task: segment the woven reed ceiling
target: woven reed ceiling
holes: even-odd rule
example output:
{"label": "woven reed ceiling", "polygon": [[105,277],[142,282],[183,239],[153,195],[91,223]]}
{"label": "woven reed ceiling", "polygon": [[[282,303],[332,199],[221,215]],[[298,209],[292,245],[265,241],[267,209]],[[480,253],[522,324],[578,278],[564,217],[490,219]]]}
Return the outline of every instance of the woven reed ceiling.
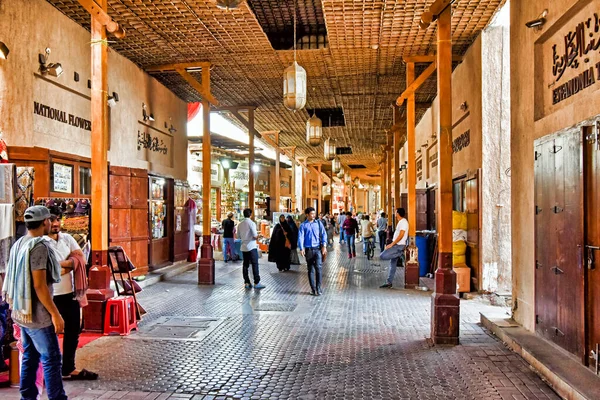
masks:
{"label": "woven reed ceiling", "polygon": [[[248,0],[235,10],[225,11],[217,8],[214,0],[108,0],[110,16],[126,29],[127,37],[110,44],[113,49],[143,68],[155,65],[209,60],[214,66],[212,70],[212,92],[223,105],[256,105],[256,127],[259,132],[281,130],[281,146],[297,146],[297,156],[309,158],[309,163],[322,161],[323,147],[307,147],[305,140],[305,123],[309,116],[306,109],[295,113],[284,108],[282,101],[282,72],[294,59],[293,50],[274,50],[271,40],[280,40],[278,46],[293,43],[293,0]],[[325,137],[335,137],[338,146],[351,146],[354,154],[341,156],[343,164],[363,164],[368,168],[354,171],[365,180],[377,170],[381,152],[380,148],[392,123],[392,104],[405,88],[405,72],[402,55],[423,55],[435,52],[436,23],[425,30],[418,28],[419,17],[434,0],[297,0],[297,42],[306,41],[309,35],[322,34],[325,24],[328,47],[297,51],[298,62],[306,69],[308,77],[308,109],[341,107],[344,111],[346,127],[324,128]],[[453,45],[455,54],[463,54],[505,0],[457,0],[453,6]],[[200,101],[200,96],[178,74],[164,73],[153,75],[185,101]],[[90,16],[75,0],[47,0],[54,6],[75,21],[89,30]],[[430,78],[417,93],[416,102],[426,104],[432,102],[436,92],[435,78]],[[418,120],[427,108],[418,108]],[[417,74],[424,70],[427,65],[418,65]]]}

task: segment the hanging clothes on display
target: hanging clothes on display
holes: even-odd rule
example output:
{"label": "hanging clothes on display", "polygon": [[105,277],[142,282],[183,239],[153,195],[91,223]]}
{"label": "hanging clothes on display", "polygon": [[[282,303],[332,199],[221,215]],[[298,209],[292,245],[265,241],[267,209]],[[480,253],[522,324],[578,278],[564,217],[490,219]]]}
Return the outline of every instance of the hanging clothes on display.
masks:
{"label": "hanging clothes on display", "polygon": [[196,221],[197,213],[197,209],[196,202],[189,197],[185,205],[188,211],[189,231],[188,262],[195,262],[197,258],[197,253],[195,245],[195,233],[194,226]]}
{"label": "hanging clothes on display", "polygon": [[0,273],[4,273],[7,265],[11,246],[14,242],[15,230],[14,205],[14,184],[15,164],[0,164]]}

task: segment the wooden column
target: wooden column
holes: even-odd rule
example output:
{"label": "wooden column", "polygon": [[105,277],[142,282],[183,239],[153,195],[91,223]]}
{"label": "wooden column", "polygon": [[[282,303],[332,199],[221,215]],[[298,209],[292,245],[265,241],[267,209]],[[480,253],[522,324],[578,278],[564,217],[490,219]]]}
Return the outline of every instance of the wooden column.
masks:
{"label": "wooden column", "polygon": [[[203,210],[202,219],[203,217],[202,232],[203,238],[201,248],[201,255],[198,264],[198,284],[207,284],[211,285],[215,283],[215,261],[213,255],[213,249],[211,243],[211,209],[210,205],[211,187],[211,148],[210,125],[210,104],[208,100],[203,99],[202,104],[203,130],[202,153],[202,160],[203,172],[202,177],[203,187],[202,200]],[[206,78],[210,71],[209,67],[202,70],[202,82],[203,86],[207,85]]]}
{"label": "wooden column", "polygon": [[452,179],[452,93],[451,89],[452,77],[451,7],[449,5],[438,15],[437,40],[437,78],[439,105],[439,154],[438,169],[439,183],[437,203],[439,208],[437,213],[438,245],[439,250],[438,265],[435,275],[435,291],[432,296],[431,329],[431,336],[434,344],[459,344],[459,299],[456,293],[456,275],[452,268],[453,235],[452,230],[452,198],[453,194]]}
{"label": "wooden column", "polygon": [[[413,288],[419,285],[419,274],[418,251],[415,244],[416,224],[416,217],[417,213],[416,206],[416,149],[415,126],[415,97],[414,92],[407,96],[407,107],[406,111],[407,119],[407,150],[408,158],[407,175],[408,197],[408,204],[409,240],[409,257],[406,264],[405,277],[405,288]],[[414,63],[406,63],[406,84],[408,88],[414,82],[415,76],[415,67]]]}
{"label": "wooden column", "polygon": [[[256,172],[254,170],[255,158],[254,135],[255,137],[254,122],[254,110],[249,108],[248,115],[248,119],[249,127],[248,131],[249,137],[249,156],[248,154],[249,162],[249,187],[248,204],[248,208],[254,210],[256,205],[255,202],[255,176]],[[255,218],[253,213],[253,219]]]}
{"label": "wooden column", "polygon": [[387,170],[385,160],[385,155],[384,157],[384,161],[380,164],[381,166],[381,181],[380,202],[380,209],[387,214],[387,210],[385,202],[385,195],[387,192],[387,181],[386,174]]}
{"label": "wooden column", "polygon": [[290,213],[295,213],[295,209],[297,208],[296,201],[296,167],[295,152],[295,148],[294,146],[291,150],[291,157],[290,157],[292,168],[292,175],[290,192],[291,194],[291,206]]}
{"label": "wooden column", "polygon": [[[92,204],[91,226],[92,264],[97,265],[108,265],[108,220],[109,216],[108,203],[108,162],[107,158],[108,146],[108,107],[107,103],[108,77],[108,51],[106,26],[100,22],[99,18],[91,16],[91,41],[92,45],[91,56],[92,69],[91,110],[92,127],[91,136],[91,166],[92,176],[91,180],[92,190],[91,200]],[[96,1],[106,13],[107,7],[107,0]]]}
{"label": "wooden column", "polygon": [[272,208],[271,212],[280,212],[280,199],[281,187],[280,180],[281,176],[280,171],[280,159],[279,136],[279,131],[277,131],[274,136],[275,144],[276,144],[275,149],[275,176],[274,201],[275,205]]}
{"label": "wooden column", "polygon": [[392,130],[393,138],[393,152],[394,162],[393,166],[394,170],[394,204],[393,206],[394,210],[401,207],[400,184],[400,159],[399,155],[400,149],[400,143],[402,134],[400,128],[400,112],[398,106],[394,106],[394,126]]}
{"label": "wooden column", "polygon": [[322,179],[321,168],[321,164],[318,164],[317,168],[318,174],[318,206],[317,215],[319,215],[323,210],[322,189]]}
{"label": "wooden column", "polygon": [[386,244],[391,243],[393,236],[393,231],[395,218],[394,215],[392,200],[392,161],[392,134],[388,133],[387,141],[386,154],[386,172],[387,180],[386,187],[387,185],[386,200],[386,208],[388,216],[388,227]]}

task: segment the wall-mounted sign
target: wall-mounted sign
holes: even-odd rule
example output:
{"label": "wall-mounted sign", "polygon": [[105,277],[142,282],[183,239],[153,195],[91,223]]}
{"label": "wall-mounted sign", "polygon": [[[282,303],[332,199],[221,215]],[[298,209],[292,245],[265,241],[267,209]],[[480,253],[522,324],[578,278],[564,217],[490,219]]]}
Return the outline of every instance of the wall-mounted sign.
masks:
{"label": "wall-mounted sign", "polygon": [[551,113],[566,100],[584,91],[588,92],[590,87],[598,87],[597,83],[600,79],[600,12],[596,2],[591,2],[569,19],[560,20],[550,29],[555,32],[544,41],[536,43],[535,55],[536,65],[536,75],[541,75],[543,79],[535,81],[536,97],[535,117],[538,119]]}
{"label": "wall-mounted sign", "polygon": [[418,181],[422,180],[423,170],[423,162],[422,158],[418,158],[420,159],[416,160],[416,176]]}
{"label": "wall-mounted sign", "polygon": [[66,193],[73,193],[73,166],[57,163],[53,163],[52,166],[53,171],[52,190],[53,192]]}
{"label": "wall-mounted sign", "polygon": [[42,104],[34,101],[34,114],[73,126],[87,131],[91,131],[91,121],[81,117],[79,117],[61,110]]}
{"label": "wall-mounted sign", "polygon": [[429,156],[429,162],[432,168],[437,166],[438,164],[438,152],[436,152]]}
{"label": "wall-mounted sign", "polygon": [[147,132],[142,132],[138,130],[137,141],[137,147],[138,151],[144,149],[148,149],[148,150],[166,155],[168,153],[168,149],[167,145],[164,140],[158,137],[159,136],[154,136]]}
{"label": "wall-mounted sign", "polygon": [[211,181],[219,182],[219,165],[217,164],[211,164]]}
{"label": "wall-mounted sign", "polygon": [[290,186],[290,182],[285,180],[281,180],[280,183],[281,188],[289,188]]}
{"label": "wall-mounted sign", "polygon": [[459,152],[470,145],[470,130],[468,130],[462,134],[455,139],[454,140],[452,144],[453,149],[453,153],[457,153]]}

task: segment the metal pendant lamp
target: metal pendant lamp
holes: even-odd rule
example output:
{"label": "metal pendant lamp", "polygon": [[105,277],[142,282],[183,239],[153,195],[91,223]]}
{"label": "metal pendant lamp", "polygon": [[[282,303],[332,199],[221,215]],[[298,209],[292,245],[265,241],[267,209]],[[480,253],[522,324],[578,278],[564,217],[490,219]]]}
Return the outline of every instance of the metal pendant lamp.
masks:
{"label": "metal pendant lamp", "polygon": [[294,0],[294,60],[293,64],[284,70],[283,85],[283,98],[284,106],[289,109],[294,111],[303,109],[306,103],[307,97],[307,77],[305,69],[297,63],[296,58],[296,3]]}
{"label": "metal pendant lamp", "polygon": [[334,174],[338,174],[340,172],[341,168],[341,163],[339,158],[337,157],[335,157],[332,161],[332,170]]}
{"label": "metal pendant lamp", "polygon": [[335,139],[328,138],[325,142],[324,145],[324,156],[326,160],[331,161],[335,159],[336,155],[336,143]]}
{"label": "metal pendant lamp", "polygon": [[345,175],[345,171],[344,171],[343,167],[340,166],[339,172],[337,173],[337,177],[341,179],[343,179]]}
{"label": "metal pendant lamp", "polygon": [[243,0],[216,0],[216,4],[218,8],[223,9],[227,11],[233,9],[237,9],[242,1]]}
{"label": "metal pendant lamp", "polygon": [[322,138],[322,121],[317,117],[313,113],[313,116],[307,121],[306,126],[306,140],[309,145],[313,147],[316,147],[320,145]]}

